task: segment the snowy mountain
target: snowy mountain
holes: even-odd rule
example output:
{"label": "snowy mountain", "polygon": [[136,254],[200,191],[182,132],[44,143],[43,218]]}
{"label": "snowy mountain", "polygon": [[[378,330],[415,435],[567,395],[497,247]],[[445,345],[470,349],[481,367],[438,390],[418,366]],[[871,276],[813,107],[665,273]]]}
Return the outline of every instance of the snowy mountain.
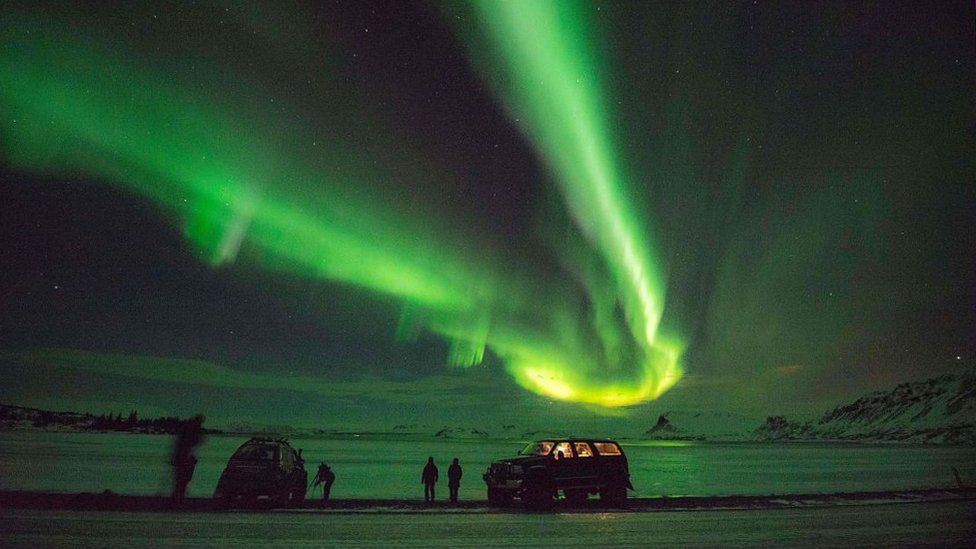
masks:
{"label": "snowy mountain", "polygon": [[864,396],[849,404],[839,406],[813,421],[801,422],[778,416],[769,417],[753,434],[755,440],[843,440],[888,441],[963,444],[976,444],[976,370],[971,369],[918,382],[901,384],[889,391],[877,391]]}
{"label": "snowy mountain", "polygon": [[434,434],[435,437],[446,438],[486,438],[489,436],[487,432],[483,430],[472,428],[465,428],[449,427],[445,426]]}
{"label": "snowy mountain", "polygon": [[655,440],[743,440],[748,438],[751,431],[755,426],[758,418],[731,413],[695,411],[685,411],[675,410],[659,415],[656,424],[646,431],[641,438]]}
{"label": "snowy mountain", "polygon": [[660,439],[671,439],[676,436],[680,436],[678,429],[675,428],[667,418],[668,413],[659,416],[656,424],[645,433],[645,438]]}

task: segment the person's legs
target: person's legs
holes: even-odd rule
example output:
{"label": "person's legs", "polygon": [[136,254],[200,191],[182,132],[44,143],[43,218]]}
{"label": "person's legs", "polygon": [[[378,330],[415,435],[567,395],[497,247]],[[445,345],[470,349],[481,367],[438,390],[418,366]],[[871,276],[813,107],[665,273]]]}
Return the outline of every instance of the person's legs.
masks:
{"label": "person's legs", "polygon": [[449,487],[450,489],[450,501],[453,503],[457,503],[458,499],[458,486],[453,485]]}
{"label": "person's legs", "polygon": [[173,469],[173,483],[171,493],[171,503],[178,504],[178,494],[180,490],[181,476],[180,467],[176,465]]}
{"label": "person's legs", "polygon": [[189,480],[189,475],[193,473],[184,465],[179,465],[175,467],[174,476],[174,482],[173,491],[171,497],[172,502],[176,505],[182,504],[184,499],[185,493]]}
{"label": "person's legs", "polygon": [[187,487],[193,476],[197,462],[197,460],[193,457],[191,462],[187,464],[186,469],[185,479],[183,484],[183,488],[181,492],[181,500],[184,498]]}
{"label": "person's legs", "polygon": [[174,471],[173,493],[172,500],[175,505],[182,505],[183,501],[186,497],[186,488],[190,483],[190,481],[193,477],[193,472],[197,465],[196,460],[185,463],[182,463],[176,466],[176,471]]}

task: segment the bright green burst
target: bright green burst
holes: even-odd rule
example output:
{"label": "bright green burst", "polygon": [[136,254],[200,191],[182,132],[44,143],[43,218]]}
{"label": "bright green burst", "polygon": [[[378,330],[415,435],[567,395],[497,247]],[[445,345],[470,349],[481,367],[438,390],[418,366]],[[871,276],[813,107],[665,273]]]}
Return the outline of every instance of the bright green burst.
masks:
{"label": "bright green burst", "polygon": [[[641,222],[630,207],[633,196],[622,176],[607,112],[607,94],[597,77],[601,64],[592,46],[597,41],[588,24],[586,11],[593,5],[566,0],[473,0],[473,4],[484,35],[469,38],[473,49],[488,48],[491,52],[476,52],[476,57],[486,60],[482,67],[517,122],[537,145],[554,173],[571,214],[586,238],[599,252],[613,276],[617,292],[615,297],[623,304],[633,336],[646,354],[643,381],[632,395],[637,399],[659,394],[679,379],[678,349],[659,342],[658,328],[663,312],[664,286],[650,240],[648,224]],[[572,395],[579,380],[561,379],[548,385],[550,394]],[[559,365],[548,367],[524,365],[516,375],[534,380],[540,368],[547,372],[564,369]],[[610,393],[624,388],[607,388]]]}
{"label": "bright green burst", "polygon": [[216,266],[243,259],[269,268],[359,286],[398,300],[405,306],[400,331],[406,335],[427,328],[451,341],[451,361],[462,366],[481,362],[486,346],[502,359],[510,373],[525,388],[558,399],[611,406],[631,404],[656,397],[680,378],[680,345],[663,343],[656,331],[662,315],[663,292],[644,227],[632,211],[601,110],[601,89],[585,72],[595,61],[579,39],[587,33],[578,7],[560,3],[524,2],[479,6],[483,22],[498,45],[500,65],[515,76],[513,90],[501,90],[549,162],[583,238],[561,251],[568,272],[562,277],[539,273],[533,265],[513,263],[472,238],[459,244],[436,215],[397,208],[382,200],[383,181],[408,172],[397,165],[380,165],[335,137],[310,150],[316,132],[300,122],[277,123],[280,114],[219,71],[200,71],[190,80],[177,79],[164,64],[130,50],[116,35],[105,38],[13,13],[0,22],[0,125],[3,153],[13,164],[36,171],[80,173],[106,180],[156,201],[183,226],[188,240]]}

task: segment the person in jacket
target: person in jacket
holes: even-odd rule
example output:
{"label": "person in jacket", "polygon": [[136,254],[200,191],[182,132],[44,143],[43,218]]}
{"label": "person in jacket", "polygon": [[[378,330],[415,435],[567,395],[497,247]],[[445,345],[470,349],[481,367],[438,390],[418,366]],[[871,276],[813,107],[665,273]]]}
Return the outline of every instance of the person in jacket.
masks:
{"label": "person in jacket", "polygon": [[438,480],[438,470],[434,462],[434,457],[429,457],[427,463],[422,472],[422,484],[424,485],[425,495],[425,501],[432,502],[435,498],[435,485]]}
{"label": "person in jacket", "polygon": [[184,500],[187,487],[193,475],[197,462],[194,451],[204,440],[204,432],[203,428],[204,416],[198,414],[183,424],[176,435],[170,463],[173,469],[173,479],[174,483],[171,498],[171,504],[175,507],[181,506]]}
{"label": "person in jacket", "polygon": [[453,503],[457,503],[458,499],[458,494],[460,483],[463,473],[463,471],[459,464],[458,458],[454,458],[452,463],[449,468],[448,473],[450,496],[450,501]]}

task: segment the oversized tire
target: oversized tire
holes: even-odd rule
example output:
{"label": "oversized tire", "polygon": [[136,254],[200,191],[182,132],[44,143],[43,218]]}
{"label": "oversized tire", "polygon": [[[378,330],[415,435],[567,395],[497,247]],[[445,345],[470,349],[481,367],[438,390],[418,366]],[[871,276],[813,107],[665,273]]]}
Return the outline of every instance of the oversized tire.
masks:
{"label": "oversized tire", "polygon": [[291,495],[291,507],[300,507],[304,503],[306,496],[306,488],[304,485],[297,488]]}
{"label": "oversized tire", "polygon": [[510,506],[512,501],[512,496],[509,492],[497,489],[489,486],[487,490],[487,495],[489,507],[496,507],[498,508]]}
{"label": "oversized tire", "polygon": [[588,491],[585,489],[568,489],[563,491],[568,503],[574,507],[579,507],[584,505],[588,497]]}
{"label": "oversized tire", "polygon": [[291,493],[290,489],[286,488],[275,494],[270,498],[272,506],[276,508],[287,508],[291,501]]}
{"label": "oversized tire", "polygon": [[538,511],[546,511],[552,508],[553,500],[553,490],[551,484],[541,479],[527,485],[522,494],[523,502],[527,510]]}
{"label": "oversized tire", "polygon": [[214,496],[216,507],[224,509],[232,507],[236,503],[237,495],[232,492],[224,491],[218,491]]}
{"label": "oversized tire", "polygon": [[600,488],[600,500],[605,506],[619,508],[625,507],[627,502],[627,486],[623,483],[619,481],[611,481]]}

